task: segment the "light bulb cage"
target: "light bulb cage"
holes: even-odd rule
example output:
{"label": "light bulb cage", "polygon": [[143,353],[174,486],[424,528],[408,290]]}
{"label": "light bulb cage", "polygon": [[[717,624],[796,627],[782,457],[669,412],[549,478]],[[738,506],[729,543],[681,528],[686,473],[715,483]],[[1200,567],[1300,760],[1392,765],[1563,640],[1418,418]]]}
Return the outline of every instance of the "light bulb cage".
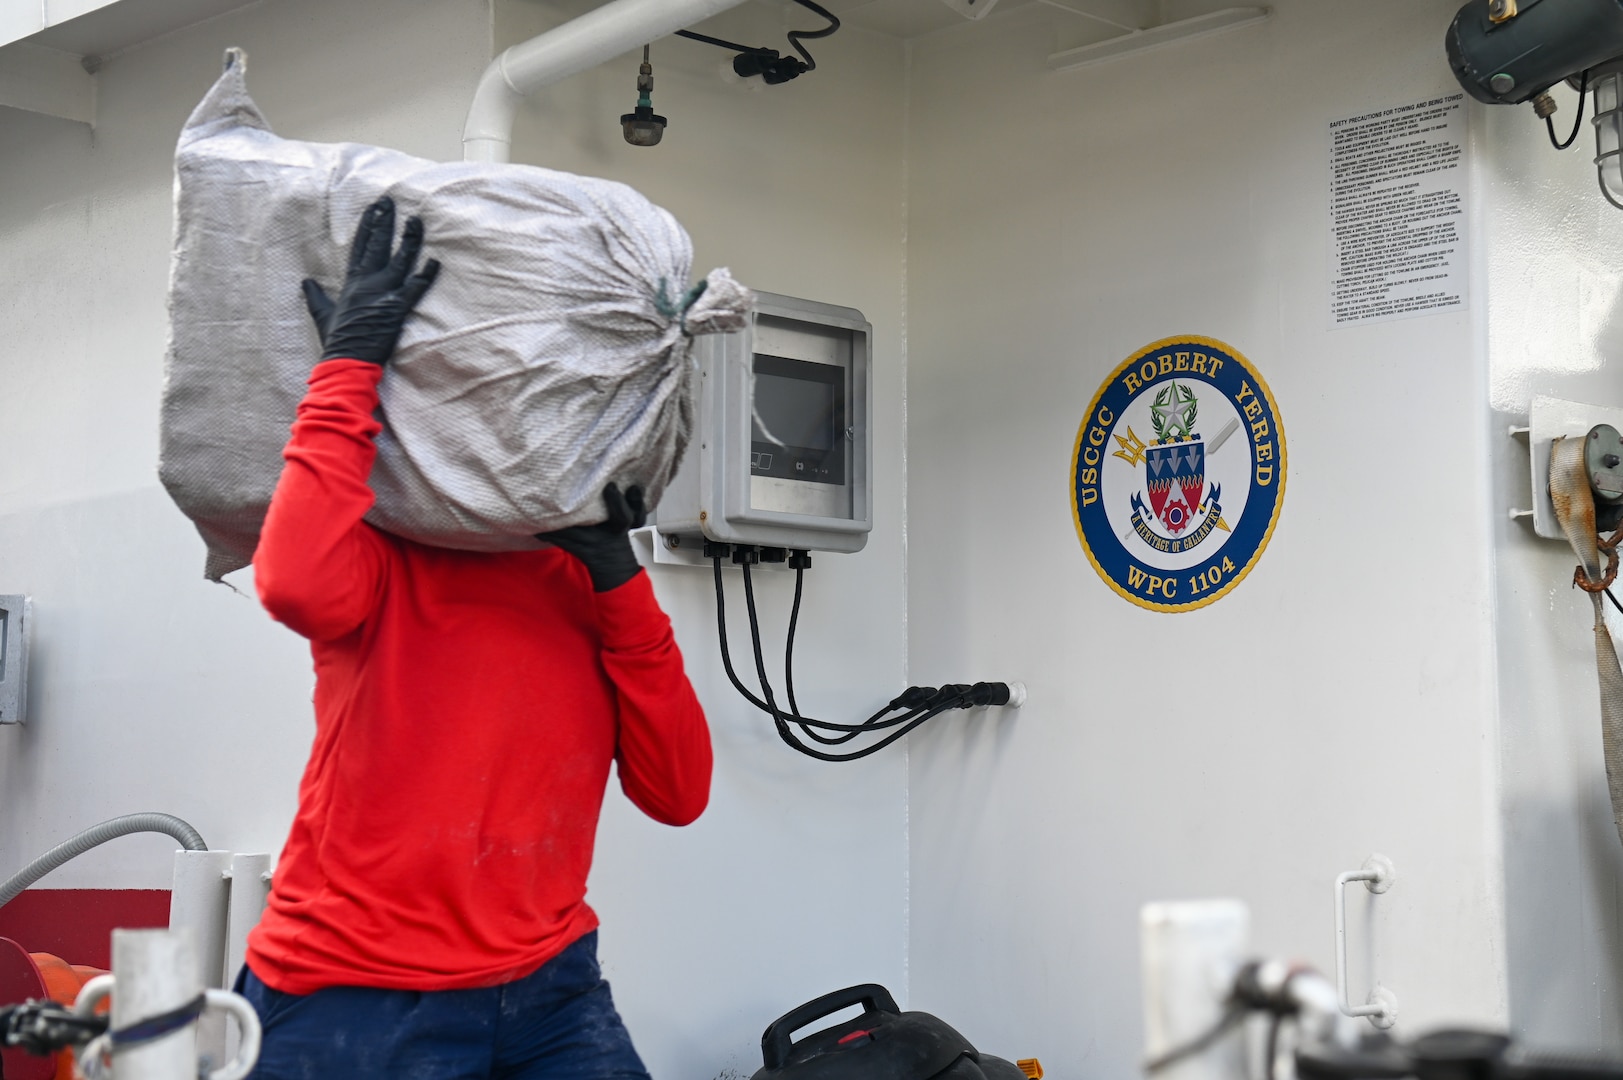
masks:
{"label": "light bulb cage", "polygon": [[[1623,210],[1623,64],[1614,62],[1605,66],[1601,73],[1591,75],[1594,110],[1592,121],[1596,135],[1596,155],[1593,162],[1596,168],[1597,182],[1603,196],[1614,207]],[[1607,180],[1609,172],[1615,175],[1615,185]]]}

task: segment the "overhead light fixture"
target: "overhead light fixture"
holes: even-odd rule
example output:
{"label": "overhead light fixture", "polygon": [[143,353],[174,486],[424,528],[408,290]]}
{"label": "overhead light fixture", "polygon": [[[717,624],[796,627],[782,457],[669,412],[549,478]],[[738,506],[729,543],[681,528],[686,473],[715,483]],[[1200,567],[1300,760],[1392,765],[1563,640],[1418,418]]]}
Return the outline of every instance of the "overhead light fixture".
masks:
{"label": "overhead light fixture", "polygon": [[633,112],[622,115],[620,119],[625,141],[634,146],[652,146],[660,144],[668,119],[654,113],[651,98],[653,82],[649,45],[645,45],[637,81],[638,101]]}
{"label": "overhead light fixture", "polygon": [[[1544,122],[1550,142],[1559,151],[1574,145],[1581,132],[1588,93],[1594,93],[1597,173],[1602,194],[1613,205],[1623,210],[1623,11],[1618,4],[1574,0],[1558,5],[1512,0],[1469,0],[1458,12],[1445,40],[1449,62],[1459,83],[1473,98],[1486,103],[1514,105],[1531,102],[1536,116]],[[1578,114],[1565,139],[1558,134],[1553,118],[1558,105],[1548,91],[1563,81],[1579,94]]]}

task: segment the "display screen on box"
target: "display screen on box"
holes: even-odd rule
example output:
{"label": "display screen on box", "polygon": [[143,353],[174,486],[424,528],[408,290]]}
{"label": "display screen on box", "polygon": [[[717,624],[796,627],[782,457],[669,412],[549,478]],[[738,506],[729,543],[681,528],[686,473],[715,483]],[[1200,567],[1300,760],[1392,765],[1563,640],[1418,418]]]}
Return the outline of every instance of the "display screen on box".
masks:
{"label": "display screen on box", "polygon": [[755,390],[751,454],[751,474],[829,484],[846,484],[845,368],[762,354],[754,355]]}

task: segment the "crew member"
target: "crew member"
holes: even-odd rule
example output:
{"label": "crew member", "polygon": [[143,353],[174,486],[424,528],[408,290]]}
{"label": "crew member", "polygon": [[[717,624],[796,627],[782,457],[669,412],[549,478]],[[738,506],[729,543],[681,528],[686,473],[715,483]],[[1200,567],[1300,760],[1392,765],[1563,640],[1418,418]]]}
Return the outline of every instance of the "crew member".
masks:
{"label": "crew member", "polygon": [[310,641],[316,674],[314,745],[299,790],[298,810],[238,984],[263,1019],[260,1080],[646,1077],[594,957],[597,919],[583,896],[611,760],[627,797],[658,822],[682,826],[697,818],[707,803],[711,766],[710,736],[669,627],[626,536],[645,517],[639,488],[605,490],[606,522],[541,535],[552,547],[515,553],[473,553],[422,546],[367,525],[380,381],[406,319],[440,270],[433,259],[413,273],[423,242],[422,221],[412,218],[394,254],[395,206],[385,197],[366,210],[352,244],[347,279],[335,300],[311,280],[303,288],[324,349],[298,412],[254,563],[256,588],[268,612]]}

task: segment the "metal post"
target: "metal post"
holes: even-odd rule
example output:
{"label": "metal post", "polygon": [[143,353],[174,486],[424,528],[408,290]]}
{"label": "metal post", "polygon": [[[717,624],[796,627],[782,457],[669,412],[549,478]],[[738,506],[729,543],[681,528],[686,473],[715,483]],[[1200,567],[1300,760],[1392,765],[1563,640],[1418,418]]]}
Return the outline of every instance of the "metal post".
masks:
{"label": "metal post", "polygon": [[[262,1027],[253,1007],[242,996],[219,989],[199,989],[194,935],[184,930],[115,930],[113,957],[119,973],[94,977],[81,988],[74,1003],[74,1012],[89,1018],[109,995],[115,997],[111,1030],[75,1049],[75,1075],[95,1080],[248,1080],[253,1071],[262,1043]],[[240,1048],[231,1061],[212,1071],[195,1060],[198,1024],[195,1009],[201,996],[203,1012],[235,1017]]]}
{"label": "metal post", "polygon": [[[223,851],[181,851],[176,854],[169,928],[189,930],[195,935],[194,956],[197,963],[200,987],[220,988],[224,985],[228,916],[231,887],[232,853]],[[197,1043],[203,1060],[212,1068],[226,1061],[226,1023],[223,1015],[214,1013],[205,1017],[199,1025]]]}
{"label": "metal post", "polygon": [[[267,854],[239,854],[233,854],[230,870],[228,926],[224,979],[227,986],[233,985],[245,962],[247,936],[260,920],[267,902],[271,883],[271,856]],[[234,1056],[239,1048],[235,1032],[228,1028],[226,1052]]]}
{"label": "metal post", "polygon": [[[113,966],[116,985],[112,1008],[112,1024],[115,1031],[172,1011],[196,999],[203,991],[195,936],[186,930],[114,930],[112,937]],[[198,1032],[196,1024],[187,1024],[166,1036],[119,1051],[115,1061],[116,1080],[178,1080],[198,1076]]]}
{"label": "metal post", "polygon": [[[1225,1012],[1234,978],[1246,959],[1250,912],[1244,903],[1234,900],[1207,901],[1147,904],[1141,911],[1141,954],[1146,1055],[1153,1060],[1187,1044],[1213,1029]],[[1169,1064],[1156,1074],[1156,1080],[1244,1080],[1248,1076],[1244,1041],[1236,1031],[1199,1053]]]}
{"label": "metal post", "polygon": [[236,978],[245,961],[247,936],[261,918],[270,893],[272,860],[269,854],[238,854],[232,856],[230,871],[229,906],[226,959],[224,977],[228,987]]}

